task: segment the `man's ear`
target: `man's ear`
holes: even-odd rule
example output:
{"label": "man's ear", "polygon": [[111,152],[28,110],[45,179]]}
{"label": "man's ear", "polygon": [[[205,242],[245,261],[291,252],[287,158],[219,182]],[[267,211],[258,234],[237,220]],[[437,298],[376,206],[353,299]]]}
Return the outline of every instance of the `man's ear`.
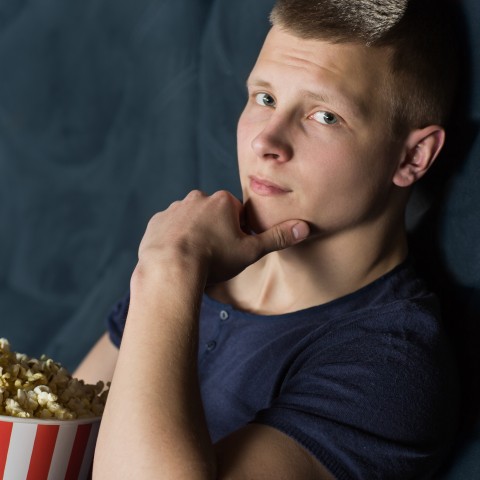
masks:
{"label": "man's ear", "polygon": [[445,139],[445,132],[442,127],[435,125],[431,125],[421,129],[412,130],[405,141],[403,155],[393,178],[394,184],[400,187],[407,187],[411,185],[421,178],[429,169],[443,147]]}

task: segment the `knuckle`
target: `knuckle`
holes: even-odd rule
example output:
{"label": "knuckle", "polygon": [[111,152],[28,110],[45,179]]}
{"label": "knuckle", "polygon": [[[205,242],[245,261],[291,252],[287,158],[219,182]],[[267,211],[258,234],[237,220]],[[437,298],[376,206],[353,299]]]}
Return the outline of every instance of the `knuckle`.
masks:
{"label": "knuckle", "polygon": [[147,225],[147,228],[152,226],[158,221],[161,216],[161,212],[157,212],[151,217]]}
{"label": "knuckle", "polygon": [[190,191],[185,198],[186,199],[195,199],[205,197],[205,194],[201,191],[197,189]]}
{"label": "knuckle", "polygon": [[287,234],[280,228],[277,227],[273,229],[273,235],[275,244],[278,249],[283,249],[287,247],[289,243],[289,240]]}
{"label": "knuckle", "polygon": [[212,194],[211,198],[216,200],[219,201],[230,201],[231,199],[231,193],[226,190],[219,190]]}

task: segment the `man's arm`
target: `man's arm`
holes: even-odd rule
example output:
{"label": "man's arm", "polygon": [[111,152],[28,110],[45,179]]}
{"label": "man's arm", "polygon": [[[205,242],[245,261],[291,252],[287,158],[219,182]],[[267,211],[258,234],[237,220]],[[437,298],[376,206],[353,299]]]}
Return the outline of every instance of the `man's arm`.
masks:
{"label": "man's arm", "polygon": [[118,350],[112,343],[109,337],[108,333],[104,333],[73,373],[73,377],[83,380],[87,383],[91,384],[95,384],[99,381],[110,382],[112,379],[118,355]]}
{"label": "man's arm", "polygon": [[131,300],[127,322],[97,445],[94,468],[94,478],[188,479],[245,478],[265,479],[300,478],[330,478],[324,469],[292,439],[270,427],[251,425],[221,441],[217,446],[212,445],[204,415],[197,376],[198,318],[202,294],[206,283],[230,278],[266,253],[298,243],[308,234],[308,227],[302,221],[290,221],[258,236],[246,235],[240,228],[241,204],[224,191],[208,197],[196,192],[152,219],[140,247],[138,264],[131,281]]}
{"label": "man's arm", "polygon": [[294,479],[309,480],[334,480],[333,476],[307,451],[293,439],[274,428],[257,424],[250,424],[219,442],[215,447],[217,462],[217,479],[245,480],[249,479],[262,480],[290,480]]}

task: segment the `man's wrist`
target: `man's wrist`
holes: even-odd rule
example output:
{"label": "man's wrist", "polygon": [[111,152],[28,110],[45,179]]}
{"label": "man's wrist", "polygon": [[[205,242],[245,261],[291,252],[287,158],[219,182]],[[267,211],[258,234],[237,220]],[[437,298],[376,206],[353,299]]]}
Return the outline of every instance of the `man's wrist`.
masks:
{"label": "man's wrist", "polygon": [[157,261],[140,259],[138,262],[132,275],[131,282],[132,295],[145,293],[150,294],[172,288],[187,292],[193,290],[203,290],[205,286],[207,275],[207,269],[200,260],[186,256],[182,257],[178,256],[171,256],[167,260]]}

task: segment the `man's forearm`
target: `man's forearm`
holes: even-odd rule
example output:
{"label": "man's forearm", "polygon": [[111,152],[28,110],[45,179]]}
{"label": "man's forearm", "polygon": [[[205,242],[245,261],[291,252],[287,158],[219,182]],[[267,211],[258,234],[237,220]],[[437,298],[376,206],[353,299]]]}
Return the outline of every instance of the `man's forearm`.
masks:
{"label": "man's forearm", "polygon": [[215,466],[213,449],[204,417],[197,376],[198,316],[204,282],[201,269],[193,265],[169,265],[168,270],[156,271],[149,267],[138,266],[132,280],[132,297],[129,314],[107,407],[98,441],[94,472],[95,478],[133,478],[206,479],[215,477]]}

